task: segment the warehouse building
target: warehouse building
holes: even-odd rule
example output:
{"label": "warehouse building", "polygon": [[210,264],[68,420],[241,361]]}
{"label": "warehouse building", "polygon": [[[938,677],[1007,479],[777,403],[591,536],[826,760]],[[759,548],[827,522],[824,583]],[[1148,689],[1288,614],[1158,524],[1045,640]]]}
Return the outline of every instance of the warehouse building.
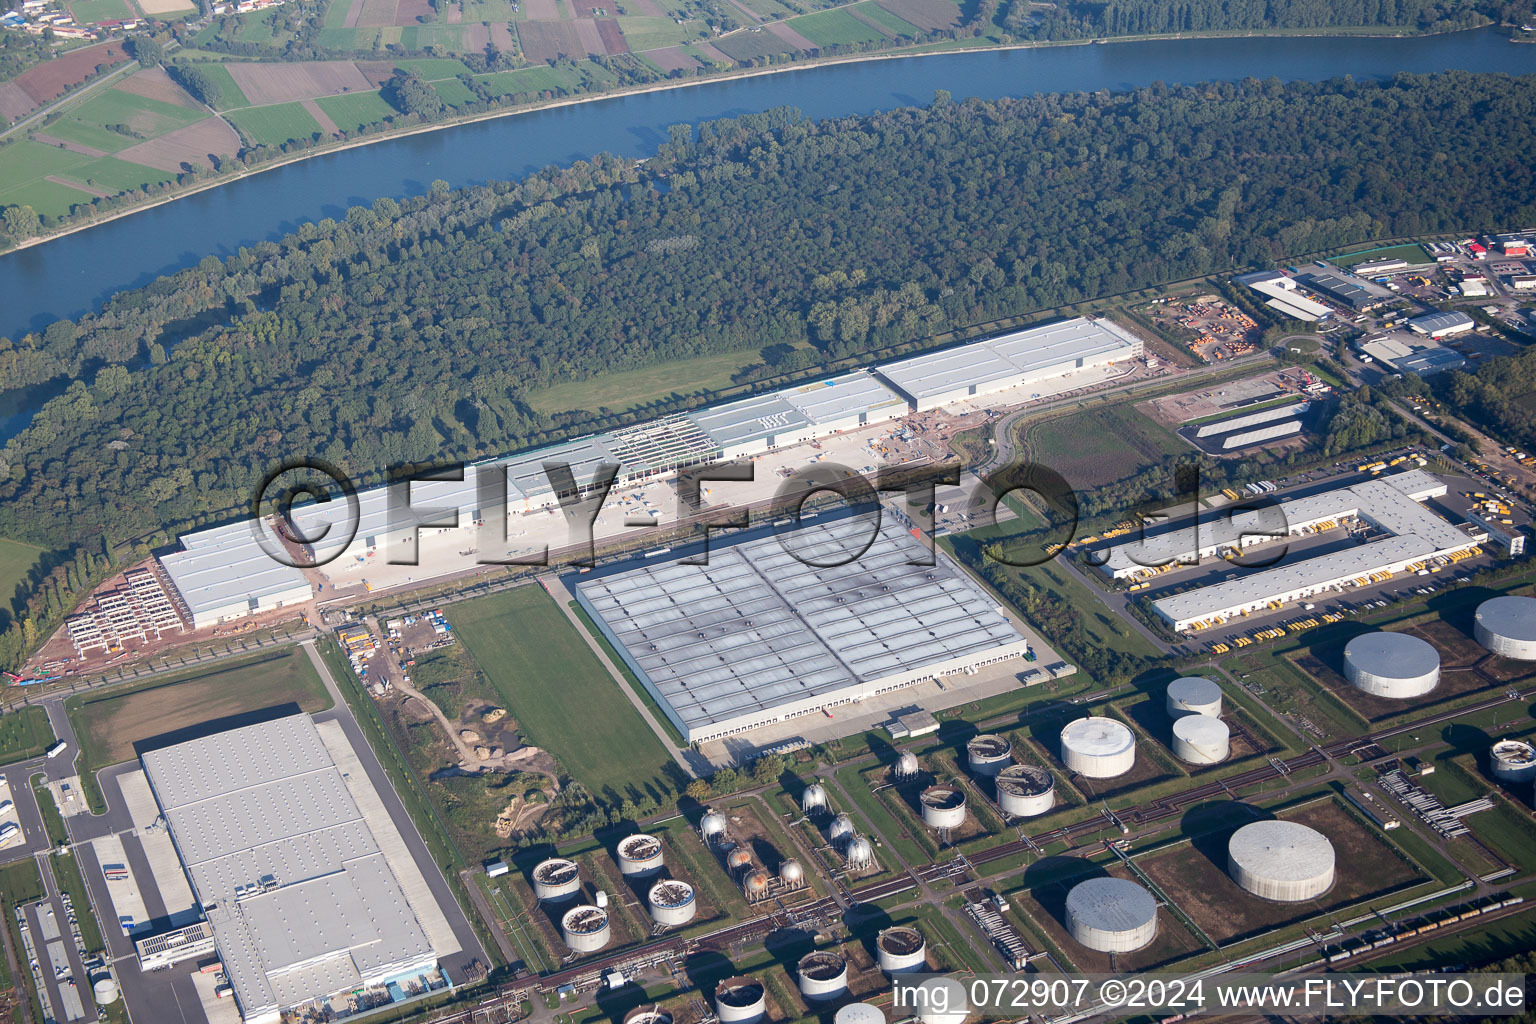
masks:
{"label": "warehouse building", "polygon": [[[1104,567],[1111,573],[1152,552],[1163,558],[1171,554],[1190,562],[1229,549],[1239,549],[1274,539],[1277,516],[1284,523],[1282,536],[1330,528],[1343,520],[1356,519],[1379,538],[1319,557],[1291,562],[1153,602],[1153,608],[1177,631],[1217,626],[1234,616],[1371,581],[1376,577],[1451,559],[1487,540],[1487,533],[1470,524],[1453,526],[1420,503],[1448,492],[1443,481],[1419,469],[1391,477],[1374,479],[1311,496],[1281,501],[1278,507],[1249,513],[1248,529],[1255,531],[1245,535],[1238,516],[1222,525],[1213,538],[1204,533],[1193,539],[1188,529],[1167,534],[1150,547],[1128,545]],[[1272,533],[1266,537],[1255,530],[1256,521]]]}
{"label": "warehouse building", "polygon": [[1331,308],[1300,293],[1294,280],[1276,271],[1260,271],[1237,276],[1236,281],[1265,296],[1265,305],[1290,318],[1308,322],[1318,321],[1332,316],[1333,312]]}
{"label": "warehouse building", "polygon": [[1407,326],[1416,333],[1435,339],[1451,336],[1473,330],[1476,322],[1467,314],[1457,311],[1450,312],[1437,312],[1417,317],[1409,320]]}
{"label": "warehouse building", "polygon": [[[278,542],[265,522],[244,521],[181,536],[182,551],[161,556],[160,563],[185,605],[194,629],[207,628],[221,623],[306,602],[313,594],[309,583],[298,569],[281,563],[268,554],[268,550],[278,550]],[[258,539],[254,529],[266,531],[267,549]]]}
{"label": "warehouse building", "polygon": [[1390,274],[1408,269],[1408,264],[1406,260],[1399,258],[1388,258],[1379,260],[1362,262],[1354,265],[1351,270],[1357,275],[1365,277],[1371,277]]}
{"label": "warehouse building", "polygon": [[339,995],[373,989],[381,996],[448,987],[424,926],[386,852],[348,791],[351,784],[338,767],[310,717],[294,715],[172,745],[142,755],[144,771],[206,920],[243,1021],[276,1022],[288,1010]]}
{"label": "warehouse building", "polygon": [[1143,341],[1106,319],[1092,320],[1082,317],[1027,329],[881,365],[875,371],[910,400],[915,411],[936,409],[969,398],[1027,386],[1139,357],[1143,354]]}
{"label": "warehouse building", "polygon": [[1425,377],[1442,371],[1466,367],[1466,359],[1458,353],[1431,340],[1404,332],[1395,332],[1367,340],[1359,347],[1363,353],[1401,373],[1413,372]]}
{"label": "warehouse building", "polygon": [[1367,312],[1391,302],[1397,298],[1394,292],[1379,285],[1353,277],[1332,268],[1314,270],[1298,275],[1295,279],[1298,284],[1314,293],[1322,295],[1357,312]]}
{"label": "warehouse building", "polygon": [[847,519],[799,527],[790,545],[760,530],[729,546],[711,546],[707,565],[679,564],[683,555],[584,577],[574,587],[577,598],[689,743],[702,742],[818,712],[951,673],[961,673],[1028,654],[1029,644],[999,607],[940,553],[935,565],[923,565],[929,550],[903,528],[885,522],[868,550],[845,564],[827,567],[848,557],[850,532],[861,535],[867,528]]}

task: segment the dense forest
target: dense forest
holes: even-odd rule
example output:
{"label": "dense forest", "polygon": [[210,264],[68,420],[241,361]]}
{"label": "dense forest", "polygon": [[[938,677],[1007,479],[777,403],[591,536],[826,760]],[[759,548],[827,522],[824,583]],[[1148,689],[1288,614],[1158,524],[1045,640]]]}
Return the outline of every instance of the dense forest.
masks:
{"label": "dense forest", "polygon": [[598,409],[552,418],[531,411],[522,396],[547,384],[713,353],[762,351],[784,372],[877,350],[894,351],[956,327],[1374,237],[1536,222],[1536,169],[1524,158],[1536,135],[1536,80],[1454,74],[1377,84],[1260,82],[951,104],[942,94],[931,107],[813,124],[786,110],[677,130],[646,165],[609,158],[455,193],[442,183],[403,204],[387,199],[113,298],[102,312],[0,345],[0,376],[21,386],[68,375],[77,379],[0,452],[0,533],[60,547],[103,532],[115,541],[213,521],[241,508],[262,472],[285,457],[323,456],[366,481],[390,464],[503,451],[613,422]]}
{"label": "dense forest", "polygon": [[1470,27],[1482,23],[1486,16],[1515,18],[1530,5],[1491,3],[1476,4],[1458,0],[1114,0],[1108,3],[1072,2],[1040,6],[1024,0],[1014,0],[1014,10],[1004,14],[1024,35],[1040,39],[1066,39],[1102,36],[1248,30],[1258,28],[1300,29],[1381,26],[1430,31]]}

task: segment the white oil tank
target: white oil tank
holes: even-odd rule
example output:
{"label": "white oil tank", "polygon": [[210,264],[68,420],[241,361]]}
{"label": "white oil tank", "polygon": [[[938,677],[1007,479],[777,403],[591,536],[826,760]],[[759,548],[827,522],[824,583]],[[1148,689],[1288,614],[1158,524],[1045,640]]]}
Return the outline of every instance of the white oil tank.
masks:
{"label": "white oil tank", "polygon": [[574,862],[563,858],[550,858],[536,865],[532,873],[532,887],[535,895],[539,900],[551,902],[572,898],[579,893],[581,885],[578,865]]}
{"label": "white oil tank", "polygon": [[781,881],[787,888],[798,889],[805,884],[805,870],[798,860],[788,859],[781,863],[779,873]]}
{"label": "white oil tank", "polygon": [[947,784],[939,784],[926,789],[919,795],[923,823],[933,829],[951,829],[960,827],[966,819],[966,800],[964,792],[956,786]]}
{"label": "white oil tank", "polygon": [[1435,688],[1440,678],[1441,658],[1433,645],[1416,636],[1401,632],[1379,631],[1356,636],[1347,643],[1343,656],[1344,675],[1353,686],[1366,693],[1391,699],[1409,699],[1427,694]]}
{"label": "white oil tank", "polygon": [[1113,778],[1130,771],[1135,765],[1135,745],[1134,736],[1130,728],[1116,719],[1092,716],[1072,721],[1060,731],[1061,759],[1068,769],[1088,778]]}
{"label": "white oil tank", "polygon": [[700,833],[707,845],[712,844],[715,839],[725,833],[727,825],[726,816],[713,809],[709,809],[700,820]]}
{"label": "white oil tank", "polygon": [[841,955],[828,951],[815,951],[804,956],[799,960],[796,971],[800,992],[809,1001],[823,1002],[839,998],[847,992],[848,980],[848,965]]}
{"label": "white oil tank", "polygon": [[674,1019],[672,1014],[655,1006],[643,1006],[631,1010],[624,1016],[622,1024],[673,1024]]}
{"label": "white oil tank", "polygon": [[119,990],[116,982],[112,977],[104,975],[94,980],[92,984],[92,992],[96,1005],[106,1006],[116,1002],[119,996]]}
{"label": "white oil tank", "polygon": [[609,942],[611,933],[609,915],[605,909],[591,905],[579,905],[568,910],[562,915],[561,922],[562,937],[569,948],[575,953],[588,953],[600,950]]}
{"label": "white oil tank", "polygon": [[767,896],[770,888],[771,880],[767,872],[760,869],[748,874],[743,882],[743,892],[749,900],[758,900]]}
{"label": "white oil tank", "polygon": [[1166,710],[1171,718],[1191,713],[1219,717],[1222,706],[1222,691],[1216,683],[1203,677],[1181,677],[1169,683],[1166,692]]}
{"label": "white oil tank", "polygon": [[911,751],[904,751],[897,760],[894,771],[897,779],[909,779],[914,778],[920,773],[921,769],[918,759]]}
{"label": "white oil tank", "polygon": [[684,925],[693,919],[697,911],[697,903],[693,886],[680,880],[670,879],[658,882],[649,889],[648,903],[653,920],[659,925],[673,927]]}
{"label": "white oil tank", "polygon": [[854,870],[865,870],[874,865],[873,847],[867,838],[855,835],[848,841],[846,855],[847,866]]}
{"label": "white oil tank", "polygon": [[972,774],[981,777],[994,777],[1003,771],[1012,761],[1013,745],[1006,737],[993,734],[983,734],[972,738],[967,744],[967,755],[969,767]]}
{"label": "white oil tank", "polygon": [[1320,896],[1331,888],[1335,874],[1335,852],[1330,842],[1321,832],[1300,823],[1282,820],[1265,820],[1251,823],[1240,828],[1229,839],[1229,874],[1238,885],[1254,895],[1279,902],[1300,902]]}
{"label": "white oil tank", "polygon": [[1112,877],[1101,877],[1080,882],[1069,891],[1066,903],[1066,921],[1069,934],[1082,945],[1099,952],[1120,953],[1141,949],[1155,938],[1157,926],[1157,901],[1148,890],[1133,881]]}
{"label": "white oil tank", "polygon": [[1505,594],[1482,602],[1475,613],[1474,631],[1477,641],[1492,653],[1515,660],[1536,660],[1536,598]]}
{"label": "white oil tank", "polygon": [[878,967],[887,974],[909,973],[923,970],[926,966],[926,944],[924,936],[916,927],[898,925],[883,929],[878,933],[876,942]]}
{"label": "white oil tank", "polygon": [[723,980],[717,984],[715,991],[716,1014],[721,1024],[756,1024],[763,1019],[766,1013],[766,997],[764,985],[754,978],[738,976]]}
{"label": "white oil tank", "polygon": [[1032,817],[1046,813],[1053,808],[1055,800],[1054,776],[1045,768],[1034,765],[1016,764],[1004,769],[995,780],[997,800],[1004,813],[1014,817]]}
{"label": "white oil tank", "polygon": [[663,844],[659,837],[647,834],[636,834],[626,838],[619,843],[617,849],[617,858],[620,874],[627,878],[643,878],[659,873],[664,866]]}
{"label": "white oil tank", "polygon": [[1199,714],[1189,714],[1174,721],[1172,751],[1178,758],[1188,764],[1201,765],[1217,764],[1227,759],[1230,751],[1230,728],[1222,719]]}
{"label": "white oil tank", "polygon": [[864,1002],[846,1004],[837,1010],[833,1018],[833,1024],[887,1024],[886,1016],[883,1010],[873,1004]]}
{"label": "white oil tank", "polygon": [[1500,781],[1509,784],[1520,784],[1529,782],[1536,777],[1536,748],[1527,742],[1516,740],[1503,740],[1493,744],[1490,753],[1491,774]]}
{"label": "white oil tank", "polygon": [[962,1024],[970,1014],[966,985],[953,977],[935,976],[923,979],[916,987],[918,991],[912,996],[919,1024]]}

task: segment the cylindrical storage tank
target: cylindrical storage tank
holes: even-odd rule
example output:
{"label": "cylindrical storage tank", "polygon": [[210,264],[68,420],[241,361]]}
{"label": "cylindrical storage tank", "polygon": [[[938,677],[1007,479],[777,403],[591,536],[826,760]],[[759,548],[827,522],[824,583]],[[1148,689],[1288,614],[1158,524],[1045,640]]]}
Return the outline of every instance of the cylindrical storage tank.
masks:
{"label": "cylindrical storage tank", "polygon": [[540,862],[532,871],[532,888],[537,898],[542,901],[557,901],[571,898],[579,892],[581,886],[579,869],[575,862],[562,858],[553,858]]}
{"label": "cylindrical storage tank", "polygon": [[909,973],[923,970],[926,966],[926,944],[924,936],[917,928],[906,926],[892,926],[880,931],[877,936],[877,956],[879,968],[887,974]]}
{"label": "cylindrical storage tank", "polygon": [[851,818],[847,813],[842,813],[836,816],[828,828],[828,837],[834,844],[838,844],[855,833],[855,828]]}
{"label": "cylindrical storage tank", "polygon": [[638,1007],[630,1011],[623,1017],[623,1024],[673,1024],[673,1015],[656,1007],[649,1006],[645,1007]]}
{"label": "cylindrical storage tank", "polygon": [[1135,741],[1130,727],[1112,718],[1090,716],[1071,722],[1062,729],[1060,736],[1062,761],[1068,769],[1089,778],[1113,778],[1130,771],[1135,765]]}
{"label": "cylindrical storage tank", "polygon": [[912,778],[917,776],[921,769],[916,755],[909,751],[905,751],[899,756],[895,769],[895,773],[898,778]]}
{"label": "cylindrical storage tank", "polygon": [[801,994],[809,1001],[826,1001],[839,998],[847,992],[848,974],[847,963],[841,955],[827,951],[816,951],[803,956],[797,964],[797,977]]}
{"label": "cylindrical storage tank", "polygon": [[878,1007],[869,1003],[860,1002],[846,1005],[838,1009],[834,1015],[833,1024],[887,1024],[885,1013]]}
{"label": "cylindrical storage tank", "polygon": [[1494,744],[1490,750],[1491,773],[1496,779],[1509,784],[1519,784],[1529,782],[1536,777],[1536,747],[1523,741],[1513,740],[1504,740]]}
{"label": "cylindrical storage tank", "polygon": [[969,1013],[969,1004],[966,986],[955,978],[935,976],[923,980],[916,987],[919,991],[911,997],[917,1008],[917,1021],[921,1024],[963,1024]]}
{"label": "cylindrical storage tank", "polygon": [[799,888],[805,884],[805,875],[803,866],[797,860],[789,859],[782,862],[780,866],[780,879],[788,888]]}
{"label": "cylindrical storage tank", "polygon": [[617,849],[618,868],[624,877],[647,877],[661,871],[664,865],[663,844],[658,837],[646,834],[637,834],[626,838],[619,843]]}
{"label": "cylindrical storage tank", "polygon": [[1333,885],[1335,870],[1335,853],[1329,840],[1320,832],[1300,823],[1281,820],[1270,820],[1250,823],[1238,829],[1229,840],[1229,874],[1238,885],[1254,895],[1281,902],[1297,902],[1314,898],[1326,892]]}
{"label": "cylindrical storage tank", "polygon": [[1508,595],[1488,599],[1480,605],[1475,614],[1475,636],[1479,643],[1494,654],[1516,660],[1536,660],[1536,598]]}
{"label": "cylindrical storage tank", "polygon": [[766,998],[763,983],[749,977],[739,976],[723,980],[716,986],[715,993],[716,1014],[722,1024],[755,1024],[766,1015]]}
{"label": "cylindrical storage tank", "polygon": [[700,833],[707,843],[711,842],[716,836],[723,835],[726,830],[727,823],[724,815],[710,808],[702,818],[700,822]]}
{"label": "cylindrical storage tank", "polygon": [[744,892],[749,899],[760,899],[767,895],[770,885],[770,876],[764,870],[757,870],[748,874],[744,880],[743,885]]}
{"label": "cylindrical storage tank", "polygon": [[1068,931],[1075,940],[1090,949],[1110,953],[1130,952],[1146,946],[1157,934],[1157,901],[1147,889],[1132,881],[1111,877],[1101,877],[1080,882],[1069,891],[1066,902],[1066,919]]}
{"label": "cylindrical storage tank", "polygon": [[1172,749],[1176,757],[1188,764],[1207,765],[1220,763],[1228,757],[1230,750],[1230,729],[1222,719],[1195,714],[1182,716],[1174,722],[1172,732],[1173,736]]}
{"label": "cylindrical storage tank", "polygon": [[805,788],[802,794],[801,801],[802,811],[807,814],[827,808],[828,803],[827,791],[821,783],[813,783]]}
{"label": "cylindrical storage tank", "polygon": [[1202,677],[1181,677],[1169,683],[1166,692],[1166,711],[1172,717],[1193,713],[1214,717],[1220,715],[1222,706],[1222,691],[1216,683]]}
{"label": "cylindrical storage tank", "polygon": [[732,850],[727,857],[727,867],[733,875],[745,871],[751,867],[752,859],[750,852],[743,847],[739,847]]}
{"label": "cylindrical storage tank", "polygon": [[103,976],[96,979],[91,986],[95,1004],[102,1006],[110,1005],[118,1000],[119,992],[117,984],[114,979],[109,976]]}
{"label": "cylindrical storage tank", "polygon": [[1012,743],[1006,737],[990,734],[983,734],[972,738],[967,745],[967,754],[969,767],[972,774],[983,777],[994,777],[1003,771],[1012,761]]}
{"label": "cylindrical storage tank", "polygon": [[940,784],[925,789],[920,796],[922,819],[925,825],[932,828],[956,828],[962,825],[966,816],[966,801],[964,792],[954,785]]}
{"label": "cylindrical storage tank", "polygon": [[657,924],[670,927],[680,926],[692,920],[697,913],[697,902],[693,887],[685,882],[673,879],[660,881],[651,887],[648,894],[648,903],[651,915]]}
{"label": "cylindrical storage tank", "polygon": [[568,947],[575,953],[589,953],[602,949],[610,940],[610,924],[608,911],[593,905],[582,905],[569,909],[561,918],[562,937]]}
{"label": "cylindrical storage tank", "polygon": [[1012,765],[999,774],[995,782],[999,806],[1006,814],[1017,817],[1031,817],[1046,813],[1053,808],[1055,800],[1055,789],[1054,778],[1048,770],[1037,765]]}
{"label": "cylindrical storage tank", "polygon": [[1359,690],[1380,697],[1395,699],[1408,699],[1429,693],[1438,683],[1440,672],[1440,657],[1434,647],[1425,640],[1406,633],[1382,631],[1358,636],[1347,643],[1344,652],[1344,674],[1347,680]]}
{"label": "cylindrical storage tank", "polygon": [[854,835],[850,840],[847,847],[846,857],[847,865],[852,869],[861,870],[872,866],[874,862],[873,849],[868,839],[861,836]]}

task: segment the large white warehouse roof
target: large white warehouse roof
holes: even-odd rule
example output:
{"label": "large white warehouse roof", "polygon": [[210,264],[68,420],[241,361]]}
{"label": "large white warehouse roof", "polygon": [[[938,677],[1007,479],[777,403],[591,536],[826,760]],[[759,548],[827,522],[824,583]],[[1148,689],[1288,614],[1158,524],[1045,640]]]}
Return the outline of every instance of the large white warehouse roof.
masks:
{"label": "large white warehouse roof", "polygon": [[690,742],[725,735],[928,678],[937,673],[1024,653],[1028,643],[994,603],[940,554],[935,565],[921,566],[928,550],[902,528],[886,523],[869,549],[848,564],[821,568],[848,550],[841,539],[864,530],[847,520],[803,526],[795,531],[793,555],[771,534],[710,548],[707,566],[680,564],[679,558],[584,578],[576,587],[577,596]]}
{"label": "large white warehouse roof", "polygon": [[259,528],[267,537],[270,550],[281,550],[277,540],[266,523],[245,521],[182,536],[183,550],[160,557],[161,564],[192,614],[194,629],[205,628],[223,621],[309,600],[312,594],[311,586],[299,570],[271,558],[253,532]]}
{"label": "large white warehouse roof", "polygon": [[881,365],[876,371],[917,402],[920,407],[1069,373],[1077,369],[1136,356],[1142,352],[1142,341],[1108,320],[1089,320],[1081,317],[1015,332]]}
{"label": "large white warehouse roof", "polygon": [[141,762],[198,899],[205,908],[218,951],[242,1015],[249,1019],[369,984],[436,970],[436,957],[423,928],[310,717],[295,715],[195,739],[144,754]]}

